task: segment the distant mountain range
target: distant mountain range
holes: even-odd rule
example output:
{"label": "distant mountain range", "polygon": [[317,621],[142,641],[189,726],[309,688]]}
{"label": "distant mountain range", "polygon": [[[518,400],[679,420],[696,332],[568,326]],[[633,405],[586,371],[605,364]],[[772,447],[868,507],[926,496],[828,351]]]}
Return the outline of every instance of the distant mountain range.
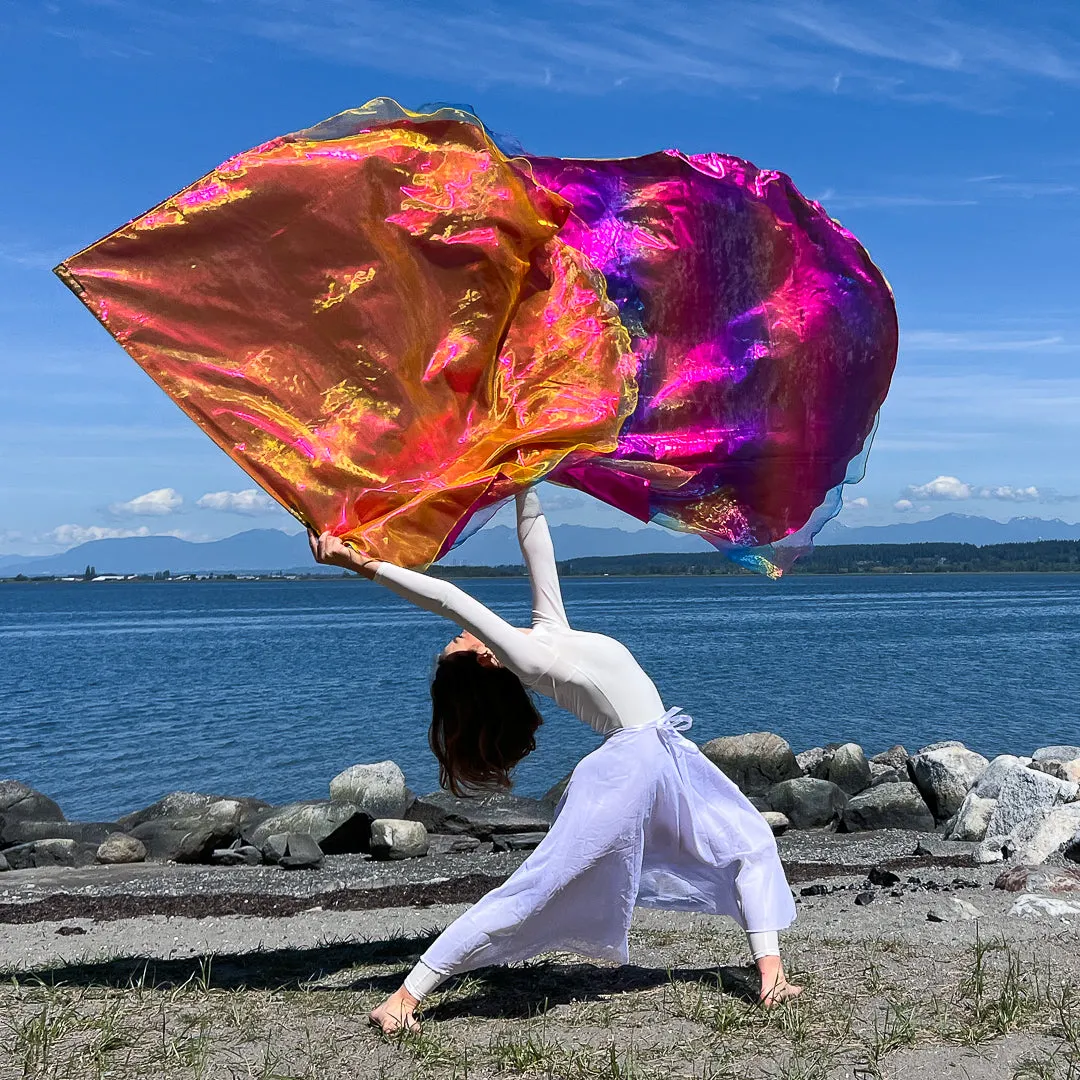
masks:
{"label": "distant mountain range", "polygon": [[[6,556],[0,563],[1,576],[82,574],[87,566],[93,566],[98,574],[148,574],[168,569],[170,573],[211,572],[257,573],[291,571],[341,573],[334,568],[321,568],[312,561],[305,534],[262,529],[245,531],[218,541],[197,543],[166,536],[121,538],[90,541],[57,555],[32,557]],[[631,533],[620,529],[564,525],[551,528],[560,559],[602,554],[617,555],[710,550],[710,546],[698,537],[678,534],[654,526]],[[521,562],[515,529],[505,526],[491,526],[477,532],[442,561],[448,565],[502,565]]]}
{"label": "distant mountain range", "polygon": [[[212,572],[256,573],[297,571],[312,572],[322,570],[312,562],[304,534],[287,534],[271,528],[242,532],[222,540],[199,543],[163,536],[95,540],[77,546],[60,555],[31,557],[12,555],[0,557],[0,576],[81,574],[89,564],[100,574],[126,574]],[[853,528],[832,521],[821,531],[819,544],[958,542],[980,545],[1041,540],[1080,539],[1080,524],[1021,516],[1004,523],[977,516],[946,514],[928,521]],[[563,525],[551,529],[559,559],[666,552],[704,552],[711,547],[698,537],[675,533],[653,526],[632,532],[611,528]],[[490,526],[477,532],[442,561],[444,565],[507,565],[521,562],[514,529],[506,526]]]}
{"label": "distant mountain range", "polygon": [[829,545],[844,544],[918,543],[935,542],[968,543],[979,546],[1004,543],[1029,542],[1044,540],[1080,540],[1080,524],[1072,524],[1056,519],[1044,519],[1033,517],[1015,517],[1006,522],[1000,522],[986,517],[948,513],[925,521],[877,526],[848,527],[836,521],[828,522],[819,535],[817,543]]}

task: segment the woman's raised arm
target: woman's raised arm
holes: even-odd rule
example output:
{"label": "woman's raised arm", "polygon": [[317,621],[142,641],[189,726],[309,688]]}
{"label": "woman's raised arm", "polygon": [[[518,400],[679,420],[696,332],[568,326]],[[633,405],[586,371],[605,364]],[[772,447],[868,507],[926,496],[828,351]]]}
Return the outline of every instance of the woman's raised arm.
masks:
{"label": "woman's raised arm", "polygon": [[530,580],[532,593],[533,625],[543,622],[555,623],[563,627],[569,626],[564,609],[553,544],[537,493],[532,488],[516,497],[518,539]]}
{"label": "woman's raised arm", "polygon": [[466,592],[449,582],[385,562],[361,556],[339,539],[325,533],[311,542],[317,561],[354,570],[379,583],[419,607],[449,619],[484,642],[501,662],[528,685],[549,671],[555,659],[554,650],[514,627]]}

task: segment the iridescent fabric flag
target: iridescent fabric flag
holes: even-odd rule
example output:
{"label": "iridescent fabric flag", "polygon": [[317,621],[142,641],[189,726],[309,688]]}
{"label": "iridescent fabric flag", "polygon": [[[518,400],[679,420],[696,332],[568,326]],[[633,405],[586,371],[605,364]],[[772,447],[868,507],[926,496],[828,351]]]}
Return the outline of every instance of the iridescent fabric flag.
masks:
{"label": "iridescent fabric flag", "polygon": [[813,533],[840,509],[840,485],[856,479],[892,375],[897,349],[897,317],[888,285],[857,241],[817,205],[803,198],[788,177],[729,156],[668,151],[630,159],[593,161],[530,157],[531,174],[546,188],[565,197],[575,209],[559,234],[601,270],[633,341],[639,392],[636,410],[623,427],[614,453],[562,467],[555,476],[641,517],[702,535],[740,562],[776,575],[809,546]]}
{"label": "iridescent fabric flag", "polygon": [[240,155],[160,206],[69,260],[57,270],[137,362],[260,484],[308,526],[331,529],[371,555],[414,566],[435,560],[503,499],[543,478],[578,487],[633,515],[700,534],[734,559],[775,577],[838,509],[840,486],[858,474],[896,360],[896,318],[889,287],[854,238],[798,193],[788,178],[722,155],[685,156],[674,150],[615,162],[530,158],[497,146],[470,112],[446,107],[415,114],[381,99]]}
{"label": "iridescent fabric flag", "polygon": [[569,455],[609,451],[636,396],[627,336],[597,274],[581,253],[557,238],[570,206],[512,167],[474,120],[450,110],[417,118],[398,110],[396,115],[374,114],[348,135],[331,122],[240,154],[167,201],[60,265],[58,272],[121,345],[214,441],[305,525],[343,535],[366,553],[407,565],[428,564],[451,545],[472,516],[546,476]]}

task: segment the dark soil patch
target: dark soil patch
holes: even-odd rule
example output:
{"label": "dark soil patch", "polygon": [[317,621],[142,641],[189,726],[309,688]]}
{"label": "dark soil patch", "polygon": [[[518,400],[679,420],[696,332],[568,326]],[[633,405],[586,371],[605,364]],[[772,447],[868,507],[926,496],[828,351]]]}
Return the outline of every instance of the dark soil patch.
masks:
{"label": "dark soil patch", "polygon": [[965,868],[971,871],[973,864],[969,854],[950,856],[907,856],[863,864],[803,863],[784,863],[787,881],[793,885],[832,877],[864,875],[877,866],[896,872],[929,868]]}
{"label": "dark soil patch", "polygon": [[286,917],[316,908],[327,910],[352,910],[474,902],[506,879],[498,876],[469,875],[451,881],[335,891],[300,897],[242,893],[203,893],[184,895],[115,895],[95,897],[60,893],[39,901],[0,905],[0,923],[21,924],[84,918],[107,921],[153,915],[199,918],[236,915]]}
{"label": "dark soil patch", "polygon": [[[472,874],[442,882],[410,884],[363,889],[346,889],[300,897],[249,893],[212,893],[91,896],[61,893],[33,902],[0,904],[0,924],[23,924],[84,919],[109,921],[152,915],[198,918],[238,915],[285,918],[317,907],[326,910],[356,910],[475,902],[506,879],[502,876]],[[788,882],[795,885],[827,878],[865,874],[877,864],[893,871],[971,866],[970,856],[913,856],[886,860],[879,864],[785,863]]]}

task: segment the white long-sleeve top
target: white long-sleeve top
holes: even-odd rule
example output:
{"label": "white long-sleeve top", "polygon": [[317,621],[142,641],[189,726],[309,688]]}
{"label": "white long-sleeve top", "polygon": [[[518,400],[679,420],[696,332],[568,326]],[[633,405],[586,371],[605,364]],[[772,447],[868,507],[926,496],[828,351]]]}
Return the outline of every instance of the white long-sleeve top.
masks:
{"label": "white long-sleeve top", "polygon": [[536,493],[531,491],[517,497],[517,532],[532,588],[532,632],[518,630],[454,584],[384,562],[380,564],[375,580],[416,605],[452,620],[484,642],[501,662],[521,679],[524,685],[548,697],[603,734],[656,721],[666,711],[656,687],[625,646],[611,637],[571,629],[565,614],[550,533]]}

